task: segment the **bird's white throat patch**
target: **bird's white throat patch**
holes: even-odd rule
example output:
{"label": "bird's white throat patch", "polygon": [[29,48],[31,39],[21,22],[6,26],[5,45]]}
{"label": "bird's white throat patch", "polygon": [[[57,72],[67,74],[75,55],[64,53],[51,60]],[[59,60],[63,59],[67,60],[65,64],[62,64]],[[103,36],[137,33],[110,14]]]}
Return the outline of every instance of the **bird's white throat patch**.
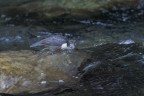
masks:
{"label": "bird's white throat patch", "polygon": [[68,46],[68,44],[67,43],[63,43],[61,46],[62,51],[63,50],[66,50],[75,49],[75,45],[73,43]]}

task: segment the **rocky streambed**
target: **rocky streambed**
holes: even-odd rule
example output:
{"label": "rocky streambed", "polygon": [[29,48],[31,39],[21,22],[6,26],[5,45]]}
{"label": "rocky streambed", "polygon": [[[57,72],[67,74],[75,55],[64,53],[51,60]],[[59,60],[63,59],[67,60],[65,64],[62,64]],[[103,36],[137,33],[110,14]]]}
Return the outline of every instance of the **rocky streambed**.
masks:
{"label": "rocky streambed", "polygon": [[[91,0],[82,2],[78,0],[70,0],[68,3],[66,0],[62,0],[59,2],[56,0],[35,0],[35,2],[30,0],[13,0],[13,2],[9,0],[6,1],[0,0],[0,6],[3,10],[0,9],[0,96],[143,96],[144,94],[143,90],[144,82],[143,78],[144,66],[144,20],[143,0],[128,0],[124,1],[114,0],[103,0],[99,1],[95,0]],[[55,50],[52,52],[48,49],[50,45],[32,47],[30,46],[46,38],[59,35],[67,39],[64,41],[73,41],[75,47],[71,50]],[[58,41],[62,39],[54,38],[56,39],[49,39],[48,42]],[[56,45],[52,43],[51,44],[53,49]],[[38,5],[38,7],[32,8],[32,6]],[[61,49],[61,46],[57,47]],[[45,47],[47,47],[45,51]]]}
{"label": "rocky streambed", "polygon": [[[93,96],[97,95],[108,96],[114,95],[119,96],[131,96],[131,94],[135,94],[137,96],[142,96],[143,94],[143,68],[143,40],[144,32],[142,19],[141,21],[133,23],[125,22],[115,24],[108,22],[93,22],[93,24],[88,23],[83,21],[77,24],[69,24],[44,26],[26,26],[22,25],[16,26],[1,25],[1,37],[0,42],[2,46],[0,54],[0,91],[4,96],[8,94],[20,96],[21,95],[28,96],[26,95],[43,96],[51,95],[66,96]],[[58,51],[53,54],[49,54],[47,50],[41,53],[42,47],[30,48],[30,45],[52,35],[58,35],[56,34],[63,35],[71,40],[75,40],[76,49],[69,52],[65,51]]]}

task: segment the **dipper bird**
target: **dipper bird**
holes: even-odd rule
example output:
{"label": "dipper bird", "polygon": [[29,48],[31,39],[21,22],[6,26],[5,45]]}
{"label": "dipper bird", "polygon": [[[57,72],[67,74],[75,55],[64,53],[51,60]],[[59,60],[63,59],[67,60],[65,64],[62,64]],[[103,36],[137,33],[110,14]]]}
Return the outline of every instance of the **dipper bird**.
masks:
{"label": "dipper bird", "polygon": [[62,50],[70,50],[75,48],[74,40],[68,40],[65,36],[59,35],[53,35],[49,36],[49,37],[35,43],[29,46],[32,47],[30,48],[43,46],[45,48],[43,50],[47,49],[51,51]]}

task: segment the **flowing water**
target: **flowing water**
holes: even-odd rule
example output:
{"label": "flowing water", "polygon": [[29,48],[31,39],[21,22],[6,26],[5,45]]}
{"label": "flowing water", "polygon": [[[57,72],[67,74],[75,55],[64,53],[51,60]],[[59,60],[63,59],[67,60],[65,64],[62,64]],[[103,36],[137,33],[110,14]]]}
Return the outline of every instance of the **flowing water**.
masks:
{"label": "flowing water", "polygon": [[[63,93],[58,96],[73,96],[74,94],[78,96],[91,96],[91,92],[90,89],[83,88],[83,85],[79,84],[81,77],[77,74],[81,65],[88,60],[91,56],[94,48],[97,51],[93,51],[96,52],[101,49],[107,48],[107,44],[119,44],[109,48],[113,48],[125,45],[138,44],[142,47],[144,46],[144,20],[131,21],[127,22],[114,22],[110,21],[90,20],[80,20],[76,22],[68,23],[62,23],[53,22],[53,24],[36,25],[34,24],[27,25],[27,24],[3,23],[3,22],[11,20],[11,18],[4,16],[6,15],[1,15],[0,23],[0,67],[0,93],[17,94],[28,94],[42,92],[46,92],[48,94],[55,94],[59,93],[64,92],[64,90],[79,88],[80,85],[83,90],[79,90],[74,93]],[[39,41],[52,35],[58,35],[56,34],[64,36],[70,40],[74,40],[76,49],[69,51],[71,52],[63,51],[56,51],[55,53],[51,54],[47,51],[40,53],[43,47],[38,47],[32,48],[29,46]],[[122,58],[126,58],[117,53],[113,54],[108,53],[112,59],[110,60],[116,60],[111,55],[115,55],[119,59],[118,55]],[[94,66],[90,66],[86,67],[83,71],[88,70]],[[131,53],[132,52],[136,52],[134,51],[138,49],[132,49]],[[106,53],[105,50],[100,54]],[[99,89],[103,89],[102,88],[99,84]],[[112,53],[114,51],[107,50]],[[40,94],[35,96],[41,96]],[[102,45],[103,47],[98,48]],[[103,58],[93,55],[96,57]],[[98,66],[94,64],[95,67]],[[132,47],[128,47],[129,49]],[[126,56],[127,58],[127,53]],[[139,55],[142,56],[144,55]],[[96,62],[98,61],[93,61]]]}

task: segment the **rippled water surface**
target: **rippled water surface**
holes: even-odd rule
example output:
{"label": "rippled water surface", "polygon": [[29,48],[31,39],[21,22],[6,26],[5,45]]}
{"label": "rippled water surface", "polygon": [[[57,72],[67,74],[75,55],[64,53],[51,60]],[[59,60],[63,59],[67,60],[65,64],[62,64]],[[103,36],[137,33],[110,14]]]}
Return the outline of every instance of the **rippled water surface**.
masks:
{"label": "rippled water surface", "polygon": [[80,23],[78,24],[52,24],[54,25],[49,24],[44,26],[39,26],[33,25],[29,26],[19,25],[14,25],[12,26],[8,24],[6,25],[1,25],[0,28],[0,44],[3,45],[0,49],[0,50],[13,49],[29,49],[29,45],[33,44],[34,42],[39,41],[49,36],[54,33],[56,34],[60,34],[65,36],[68,38],[76,40],[76,46],[81,49],[82,48],[84,48],[95,47],[95,46],[107,43],[120,43],[118,44],[126,43],[124,44],[131,43],[143,43],[143,38],[144,32],[143,34],[144,29],[143,26],[144,24],[142,19],[141,21],[131,22],[114,23],[110,22],[105,22],[95,21],[94,23],[90,23],[87,21],[80,21]]}

